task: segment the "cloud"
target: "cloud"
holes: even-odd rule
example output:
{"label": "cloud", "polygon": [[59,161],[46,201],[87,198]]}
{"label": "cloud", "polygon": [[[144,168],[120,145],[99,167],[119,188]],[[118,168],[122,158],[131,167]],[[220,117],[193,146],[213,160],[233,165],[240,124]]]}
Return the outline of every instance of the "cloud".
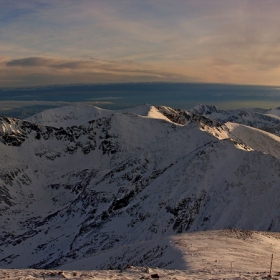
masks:
{"label": "cloud", "polygon": [[29,67],[39,67],[46,66],[49,64],[49,60],[44,58],[36,57],[31,57],[29,58],[17,59],[9,61],[6,64],[6,66],[12,66]]}
{"label": "cloud", "polygon": [[[186,81],[194,81],[197,79],[183,75],[171,72],[167,72],[159,70],[146,64],[137,63],[131,60],[125,60],[119,61],[94,59],[94,58],[86,60],[62,59],[46,57],[28,57],[24,58],[8,60],[2,63],[7,77],[6,78],[12,74],[14,78],[25,80],[27,83],[31,80],[41,86],[44,80],[45,84],[59,84],[72,82],[73,83],[101,83],[120,82],[163,81]],[[48,81],[49,79],[53,82]]]}
{"label": "cloud", "polygon": [[82,103],[82,104],[86,103],[92,105],[110,104],[114,103],[110,101],[90,101],[76,102],[56,101],[43,101],[31,100],[25,101],[7,100],[3,100],[5,101],[0,101],[0,110],[3,111],[8,111],[24,107],[43,106],[58,107]]}
{"label": "cloud", "polygon": [[195,81],[243,83],[279,84],[280,17],[279,17],[280,1],[247,0],[223,1],[218,0],[204,1],[191,0],[187,1],[180,0],[176,1],[163,0],[159,1],[89,1],[83,0],[55,1],[39,0],[21,1],[16,5],[7,0],[2,0],[1,4],[0,17],[0,32],[1,36],[0,53],[7,58],[0,66],[0,86],[12,85],[9,81],[14,80],[14,85],[38,85],[54,83],[79,83],[157,81],[178,81],[182,82]]}
{"label": "cloud", "polygon": [[62,60],[50,58],[38,57],[27,57],[29,58],[16,59],[6,62],[6,66],[11,67],[30,67],[28,68],[37,67],[44,67],[56,69],[78,69],[87,68],[94,65],[91,63],[84,61],[76,61]]}
{"label": "cloud", "polygon": [[12,109],[23,108],[21,107],[38,106],[42,105],[45,106],[65,106],[73,103],[61,101],[40,101],[34,100],[24,101],[6,100],[2,101],[0,101],[0,105],[1,111],[7,111]]}

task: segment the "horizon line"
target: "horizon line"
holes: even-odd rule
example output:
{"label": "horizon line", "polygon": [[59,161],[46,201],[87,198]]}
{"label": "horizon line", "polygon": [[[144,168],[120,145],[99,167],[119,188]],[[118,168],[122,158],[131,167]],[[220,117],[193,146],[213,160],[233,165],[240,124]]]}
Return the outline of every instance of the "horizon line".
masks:
{"label": "horizon line", "polygon": [[124,85],[151,84],[166,84],[173,85],[186,84],[199,85],[197,84],[206,85],[217,85],[238,86],[247,86],[251,87],[255,86],[260,87],[279,87],[280,89],[280,85],[273,85],[251,84],[246,84],[228,83],[206,82],[168,82],[165,81],[161,82],[123,82],[101,83],[77,83],[59,84],[39,85],[29,86],[3,87],[0,86],[0,90],[18,90],[31,89],[50,88],[54,88],[70,86],[74,87],[77,86],[109,86],[120,85]]}

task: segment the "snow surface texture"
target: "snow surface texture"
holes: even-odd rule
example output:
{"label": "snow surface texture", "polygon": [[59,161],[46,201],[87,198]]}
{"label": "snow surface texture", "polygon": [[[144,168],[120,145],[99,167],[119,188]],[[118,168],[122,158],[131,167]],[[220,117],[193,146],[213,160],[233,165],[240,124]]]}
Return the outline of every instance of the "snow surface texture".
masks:
{"label": "snow surface texture", "polygon": [[[256,232],[245,230],[232,230],[209,231],[190,233],[186,233],[170,237],[166,237],[156,240],[155,244],[151,241],[126,246],[113,251],[108,251],[92,257],[65,265],[56,270],[4,269],[0,269],[0,278],[5,279],[116,279],[151,279],[156,278],[177,280],[196,279],[270,279],[267,275],[272,275],[273,279],[279,279],[280,273],[279,271],[280,267],[279,255],[280,243],[280,233],[274,233]],[[114,270],[87,270],[87,267],[91,267],[95,262],[100,262],[105,259],[109,262],[113,259],[118,260],[125,254],[127,259],[134,258],[140,255],[150,256],[153,252],[152,248],[156,249],[162,246],[166,248],[164,254],[158,254],[158,258],[163,262],[169,262],[174,264],[174,269],[167,269],[147,266],[137,267],[128,265],[122,269]],[[271,251],[274,255],[274,260],[270,274],[271,256]],[[71,270],[66,269],[70,266]]]}
{"label": "snow surface texture", "polygon": [[[225,231],[214,233],[210,230],[229,229],[280,231],[279,201],[280,165],[280,122],[278,110],[267,110],[259,109],[222,111],[213,106],[199,105],[189,111],[160,106],[143,105],[129,110],[112,111],[86,105],[79,105],[48,110],[25,120],[2,117],[0,121],[0,211],[1,218],[0,247],[0,268],[113,269],[124,270],[130,266],[203,271],[202,267],[228,272],[228,263],[232,262],[238,263],[239,271],[266,272],[272,248],[269,244],[274,240],[273,246],[279,246],[277,238],[250,232],[250,238],[235,238],[230,248],[232,236],[224,236]],[[221,260],[212,260],[216,254]],[[227,264],[220,264],[223,259]],[[185,233],[199,231],[195,234]]]}

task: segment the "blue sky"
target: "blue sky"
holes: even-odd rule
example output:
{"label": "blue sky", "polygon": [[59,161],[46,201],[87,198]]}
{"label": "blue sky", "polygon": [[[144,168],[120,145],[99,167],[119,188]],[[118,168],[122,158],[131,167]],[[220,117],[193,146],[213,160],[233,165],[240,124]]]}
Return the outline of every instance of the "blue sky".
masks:
{"label": "blue sky", "polygon": [[43,85],[77,83],[153,82],[193,82],[280,85],[280,1],[276,0],[136,0],[59,0],[28,0],[24,1],[12,0],[0,0],[0,87],[34,86]]}

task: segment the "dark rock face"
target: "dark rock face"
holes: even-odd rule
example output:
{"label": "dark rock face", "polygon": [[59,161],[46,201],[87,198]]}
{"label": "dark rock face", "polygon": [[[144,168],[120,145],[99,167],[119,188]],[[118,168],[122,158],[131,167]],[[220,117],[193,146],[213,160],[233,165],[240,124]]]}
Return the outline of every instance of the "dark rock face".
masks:
{"label": "dark rock face", "polygon": [[173,224],[173,228],[177,233],[181,233],[189,230],[201,210],[201,205],[205,200],[206,196],[206,192],[204,189],[199,196],[197,198],[193,196],[184,198],[180,201],[179,201],[175,207],[173,207],[167,206],[166,208],[167,212],[169,212],[175,216],[170,220],[169,224],[170,223]]}
{"label": "dark rock face", "polygon": [[9,192],[7,187],[5,186],[0,186],[0,201],[2,201],[9,206],[12,206],[13,205],[12,201],[12,197]]}
{"label": "dark rock face", "polygon": [[157,107],[156,107],[163,115],[173,122],[178,124],[185,125],[189,120],[190,122],[191,116],[186,111],[179,109],[174,109],[169,107],[159,106]]}

